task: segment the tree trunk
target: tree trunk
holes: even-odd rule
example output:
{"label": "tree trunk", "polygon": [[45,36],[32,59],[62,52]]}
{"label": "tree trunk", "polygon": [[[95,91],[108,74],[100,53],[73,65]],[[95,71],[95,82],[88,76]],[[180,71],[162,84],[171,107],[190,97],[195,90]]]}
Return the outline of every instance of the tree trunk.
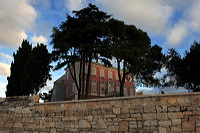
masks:
{"label": "tree trunk", "polygon": [[88,70],[86,82],[85,95],[85,99],[89,98],[88,97],[88,91],[90,79],[91,72],[91,68],[92,58],[89,58],[88,66]]}

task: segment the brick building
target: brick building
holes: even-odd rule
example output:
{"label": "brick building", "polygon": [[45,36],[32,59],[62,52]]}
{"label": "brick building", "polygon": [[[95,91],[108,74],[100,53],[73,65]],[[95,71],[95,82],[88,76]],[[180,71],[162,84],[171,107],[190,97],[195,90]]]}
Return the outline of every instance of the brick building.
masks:
{"label": "brick building", "polygon": [[[90,81],[88,91],[88,99],[93,99],[107,97],[115,96],[119,95],[120,87],[117,70],[116,68],[110,68],[103,66],[103,64],[93,62],[92,64],[91,71]],[[52,101],[74,100],[78,99],[78,93],[76,88],[75,83],[70,74],[69,69],[66,69],[66,73],[54,82]],[[133,78],[129,76],[128,78],[127,76],[124,86],[124,95],[127,96],[135,95],[136,93],[136,88],[134,87]],[[76,62],[76,70],[79,70],[80,64]],[[87,63],[86,65],[86,69],[85,74],[87,74]],[[78,77],[79,72],[78,71],[76,77]]]}

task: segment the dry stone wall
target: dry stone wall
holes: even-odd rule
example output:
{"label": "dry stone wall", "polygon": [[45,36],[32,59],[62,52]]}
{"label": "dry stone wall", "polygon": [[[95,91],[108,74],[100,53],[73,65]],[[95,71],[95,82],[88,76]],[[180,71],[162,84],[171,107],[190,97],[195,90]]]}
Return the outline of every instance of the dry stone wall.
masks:
{"label": "dry stone wall", "polygon": [[98,132],[114,132],[157,133],[166,133],[170,132],[179,133],[193,133],[200,132],[200,93],[186,93],[182,94],[176,94],[166,95],[168,94],[128,97],[93,100],[78,101],[51,103],[35,103],[35,96],[31,97],[0,98],[0,133],[49,133],[78,132],[86,133],[87,132],[91,133]]}

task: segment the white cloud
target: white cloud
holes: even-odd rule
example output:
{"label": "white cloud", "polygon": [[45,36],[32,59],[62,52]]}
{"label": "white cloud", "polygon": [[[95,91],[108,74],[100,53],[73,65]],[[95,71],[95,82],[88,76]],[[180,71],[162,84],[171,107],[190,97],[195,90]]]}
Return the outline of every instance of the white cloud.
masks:
{"label": "white cloud", "polygon": [[158,0],[154,0],[148,1],[150,0],[128,0],[124,1],[120,0],[115,0],[113,4],[113,0],[96,0],[96,2],[102,4],[102,8],[106,8],[105,9],[109,14],[113,14],[115,18],[117,18],[124,21],[129,24],[133,24],[142,29],[153,34],[158,34],[163,33],[168,25],[170,18],[173,12],[173,9],[168,5],[162,1]]}
{"label": "white cloud", "polygon": [[7,63],[10,63],[12,60],[13,59],[10,55],[0,52],[0,61]]}
{"label": "white cloud", "polygon": [[34,9],[31,5],[28,4],[29,0],[1,0],[0,3],[0,45],[8,46],[13,47],[17,47],[21,44],[22,40],[27,38],[26,32],[32,28],[33,28],[35,20],[37,16],[37,15]]}
{"label": "white cloud", "polygon": [[169,44],[173,46],[177,46],[181,44],[182,41],[186,38],[189,33],[188,28],[187,30],[188,25],[186,21],[180,21],[180,22],[174,25],[174,26],[169,33],[167,37],[167,40]]}
{"label": "white cloud", "polygon": [[1,63],[0,61],[0,75],[7,76],[11,75],[10,74],[10,66],[4,63]]}
{"label": "white cloud", "polygon": [[70,11],[71,14],[71,11],[75,10],[79,10],[85,6],[86,4],[87,3],[83,0],[66,0],[65,4],[66,8]]}
{"label": "white cloud", "polygon": [[193,4],[188,12],[188,14],[191,19],[190,24],[192,28],[194,31],[198,31],[199,33],[200,27],[200,9],[199,11],[200,7],[200,0],[196,0],[195,4],[194,2]]}
{"label": "white cloud", "polygon": [[33,43],[34,44],[40,43],[47,44],[47,39],[43,36],[42,35],[38,36],[34,35],[35,36],[31,37],[31,40]]}

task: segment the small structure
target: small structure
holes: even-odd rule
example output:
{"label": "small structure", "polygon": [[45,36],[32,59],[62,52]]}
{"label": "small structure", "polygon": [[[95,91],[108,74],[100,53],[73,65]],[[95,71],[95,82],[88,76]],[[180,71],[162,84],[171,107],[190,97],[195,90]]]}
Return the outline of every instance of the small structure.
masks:
{"label": "small structure", "polygon": [[[110,97],[119,96],[120,89],[120,85],[118,75],[117,69],[112,67],[110,68],[106,67],[102,64],[94,62],[93,61],[91,68],[91,73],[89,86],[88,91],[88,99],[94,99],[99,98]],[[52,101],[56,101],[73,100],[77,100],[78,96],[77,88],[73,79],[71,76],[69,69],[65,69],[66,73],[54,82]],[[124,86],[124,95],[127,96],[136,95],[136,89],[133,81],[133,77],[129,76],[127,76]],[[80,67],[80,63],[76,63],[76,67],[75,65],[77,72]],[[87,64],[85,64],[85,74],[87,74]],[[79,73],[79,72],[78,71],[76,76],[77,78]],[[79,80],[80,79],[76,80],[79,81]]]}

